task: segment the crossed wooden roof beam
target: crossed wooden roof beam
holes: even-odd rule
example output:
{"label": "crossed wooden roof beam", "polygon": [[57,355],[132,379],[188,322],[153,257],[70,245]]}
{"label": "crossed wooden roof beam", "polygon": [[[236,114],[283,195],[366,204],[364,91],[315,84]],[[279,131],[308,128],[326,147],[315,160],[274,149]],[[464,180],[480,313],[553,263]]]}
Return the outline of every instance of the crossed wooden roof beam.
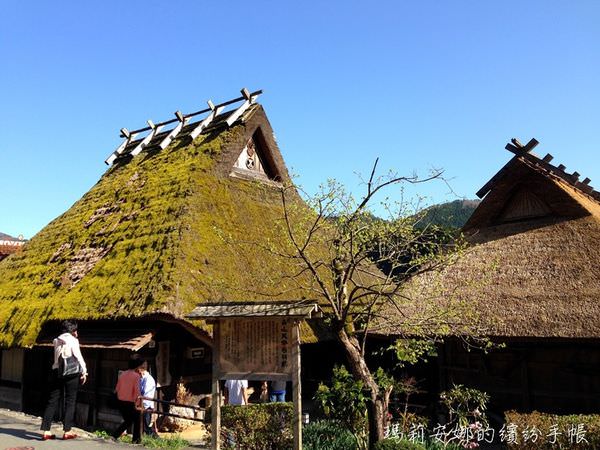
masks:
{"label": "crossed wooden roof beam", "polygon": [[[120,137],[125,139],[105,161],[106,165],[111,165],[118,157],[124,155],[125,151],[140,136],[147,132],[147,135],[136,144],[134,148],[126,153],[134,157],[145,149],[166,126],[177,124],[156,145],[164,150],[178,136],[185,126],[189,124],[194,125],[188,134],[193,140],[199,135],[229,106],[241,102],[223,122],[229,127],[235,123],[250,106],[255,102],[257,97],[262,94],[262,90],[251,92],[244,88],[240,91],[242,96],[216,105],[210,100],[206,101],[209,107],[189,114],[184,114],[179,111],[174,112],[175,118],[155,124],[150,120],[146,121],[149,126],[131,131],[125,128],[120,129]],[[191,123],[192,118],[208,113],[206,117],[198,122]]]}
{"label": "crossed wooden roof beam", "polygon": [[[583,181],[579,181],[580,175],[576,170],[571,174],[566,172],[566,166],[562,164],[555,166],[550,163],[554,157],[549,153],[540,159],[532,150],[540,143],[533,137],[528,143],[524,145],[516,138],[512,138],[510,142],[504,147],[509,151],[521,158],[551,174],[565,181],[574,187],[594,198],[595,200],[600,201],[600,193],[588,184],[592,181],[586,177]],[[509,162],[476,193],[479,198],[483,198],[491,189],[494,184],[504,175]]]}

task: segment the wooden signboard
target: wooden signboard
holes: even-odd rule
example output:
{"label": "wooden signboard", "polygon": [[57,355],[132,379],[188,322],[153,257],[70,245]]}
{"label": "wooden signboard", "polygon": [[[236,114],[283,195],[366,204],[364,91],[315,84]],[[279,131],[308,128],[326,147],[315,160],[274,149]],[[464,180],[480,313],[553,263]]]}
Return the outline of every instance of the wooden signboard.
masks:
{"label": "wooden signboard", "polygon": [[292,342],[293,324],[292,320],[278,318],[254,319],[237,319],[223,320],[220,326],[219,349],[219,373],[229,378],[254,380],[275,379],[289,380],[292,376],[293,366],[291,357],[293,349]]}
{"label": "wooden signboard", "polygon": [[300,334],[299,325],[302,320],[322,316],[316,303],[300,301],[292,303],[274,303],[236,302],[198,305],[188,316],[188,318],[209,320],[213,327],[213,341],[212,408],[211,449],[220,450],[220,408],[221,403],[220,380],[227,379],[256,380],[292,380],[294,411],[293,425],[294,437],[293,450],[301,450],[302,446],[300,359]]}

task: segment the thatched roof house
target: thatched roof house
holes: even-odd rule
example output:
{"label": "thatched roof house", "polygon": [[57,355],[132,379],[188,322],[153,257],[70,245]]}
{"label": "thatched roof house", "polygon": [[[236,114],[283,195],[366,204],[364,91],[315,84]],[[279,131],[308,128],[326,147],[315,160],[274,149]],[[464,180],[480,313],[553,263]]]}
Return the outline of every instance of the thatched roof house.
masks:
{"label": "thatched roof house", "polygon": [[[49,344],[63,318],[80,320],[80,340],[91,376],[80,392],[81,425],[109,424],[120,416],[111,408],[110,398],[119,370],[124,369],[131,352],[138,352],[148,360],[164,398],[172,398],[175,380],[182,380],[197,394],[210,392],[212,339],[203,324],[183,320],[192,309],[204,301],[299,301],[311,296],[309,276],[303,276],[289,256],[289,239],[283,231],[282,188],[290,178],[266,114],[256,100],[261,91],[251,93],[244,89],[241,97],[186,115],[176,112],[176,118],[135,131],[120,130],[124,141],[105,162],[111,166],[94,186],[66,212],[47,225],[18,252],[0,262],[0,405],[40,414],[44,382],[52,358]],[[286,199],[300,219],[312,214],[294,189],[286,188]],[[310,327],[302,326],[302,342],[316,342],[316,335]]]}
{"label": "thatched roof house", "polygon": [[423,294],[432,286],[440,287],[443,293],[467,302],[478,312],[480,324],[494,340],[507,344],[506,348],[487,355],[464,351],[459,344],[450,340],[440,354],[440,388],[444,388],[453,382],[475,386],[490,393],[499,410],[514,408],[525,410],[537,409],[558,412],[580,412],[596,410],[599,406],[600,382],[596,365],[600,358],[598,347],[600,331],[600,194],[589,185],[590,179],[580,181],[578,172],[566,173],[564,165],[551,165],[552,156],[538,157],[530,151],[538,142],[533,140],[525,146],[515,140],[506,146],[515,156],[476,194],[483,199],[463,228],[470,245],[464,256],[441,272],[428,274],[417,281]]}
{"label": "thatched roof house", "polygon": [[207,123],[179,114],[173,121],[181,128],[175,136],[172,130],[162,132],[157,125],[151,124],[147,138],[136,139],[133,132],[122,130],[126,142],[106,161],[112,165],[95,186],[63,214],[51,222],[24,246],[23,250],[0,263],[0,346],[32,346],[45,320],[66,318],[93,319],[137,317],[154,313],[167,313],[181,318],[201,301],[271,299],[278,300],[301,299],[308,295],[289,277],[295,269],[269,249],[278,242],[276,222],[282,218],[279,185],[290,178],[263,108],[255,102],[256,94],[245,91],[241,106],[218,114],[222,108],[211,105],[212,122]]}
{"label": "thatched roof house", "polygon": [[458,296],[476,304],[489,334],[496,336],[515,337],[600,338],[600,247],[597,243],[600,236],[600,195],[587,184],[578,181],[578,175],[567,174],[561,166],[556,167],[550,164],[551,156],[541,159],[529,152],[517,148],[515,156],[477,193],[483,200],[463,228],[471,247],[459,261],[444,271],[441,284]]}

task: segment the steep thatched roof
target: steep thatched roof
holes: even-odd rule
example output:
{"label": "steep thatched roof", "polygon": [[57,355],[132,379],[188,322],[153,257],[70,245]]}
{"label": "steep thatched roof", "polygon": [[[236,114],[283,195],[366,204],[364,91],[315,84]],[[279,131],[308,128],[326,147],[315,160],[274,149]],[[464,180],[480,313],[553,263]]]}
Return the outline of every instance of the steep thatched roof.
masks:
{"label": "steep thatched roof", "polygon": [[427,274],[410,285],[417,299],[435,295],[433,290],[438,289],[447,297],[451,296],[469,302],[479,311],[482,324],[491,336],[518,337],[574,338],[600,338],[600,205],[595,191],[588,186],[589,180],[582,184],[578,180],[578,175],[565,174],[563,166],[556,167],[549,164],[549,155],[542,160],[531,153],[517,151],[509,163],[480,191],[485,197],[463,229],[471,245],[466,254],[451,266],[440,272]]}
{"label": "steep thatched roof", "polygon": [[[64,213],[49,224],[26,244],[23,250],[0,263],[0,346],[33,345],[44,320],[65,318],[98,319],[139,316],[160,312],[182,317],[202,301],[238,300],[303,299],[309,295],[295,284],[289,262],[271,250],[279,240],[276,223],[281,217],[280,194],[277,183],[288,179],[288,173],[274,139],[271,127],[261,106],[254,103],[232,127],[223,126],[224,114],[192,142],[187,133],[194,127],[189,124],[165,150],[159,150],[152,141],[138,156],[121,156],[91,190]],[[236,167],[241,153],[252,141],[265,173],[257,175]],[[156,143],[165,137],[163,133],[156,136]],[[135,148],[137,141],[129,144],[127,148]]]}

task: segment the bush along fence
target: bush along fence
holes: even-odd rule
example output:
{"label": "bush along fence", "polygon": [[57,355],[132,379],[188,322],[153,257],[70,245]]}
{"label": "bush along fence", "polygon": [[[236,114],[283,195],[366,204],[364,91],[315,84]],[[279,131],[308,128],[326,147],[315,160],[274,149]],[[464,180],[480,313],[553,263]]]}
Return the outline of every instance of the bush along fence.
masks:
{"label": "bush along fence", "polygon": [[293,421],[294,407],[292,403],[266,403],[241,407],[226,405],[221,408],[221,432],[222,448],[226,449],[247,450],[290,450],[293,445]]}
{"label": "bush along fence", "polygon": [[[404,424],[405,428],[393,423],[386,430],[387,438],[377,444],[375,450],[454,450],[479,447],[487,443],[500,443],[509,448],[531,450],[544,449],[600,449],[600,415],[580,415],[560,416],[540,413],[522,414],[510,411],[505,414],[505,424],[499,429],[490,428],[485,417],[485,405],[488,398],[480,392],[456,385],[452,390],[446,391],[442,401],[452,413],[453,420],[447,424],[428,427],[420,421]],[[293,437],[292,427],[293,407],[292,403],[266,403],[243,407],[227,406],[222,407],[222,441],[224,449],[249,450],[286,450],[292,447]],[[363,433],[337,418],[312,422],[304,427],[303,450],[362,450],[367,448]],[[356,428],[357,422],[351,421]]]}

